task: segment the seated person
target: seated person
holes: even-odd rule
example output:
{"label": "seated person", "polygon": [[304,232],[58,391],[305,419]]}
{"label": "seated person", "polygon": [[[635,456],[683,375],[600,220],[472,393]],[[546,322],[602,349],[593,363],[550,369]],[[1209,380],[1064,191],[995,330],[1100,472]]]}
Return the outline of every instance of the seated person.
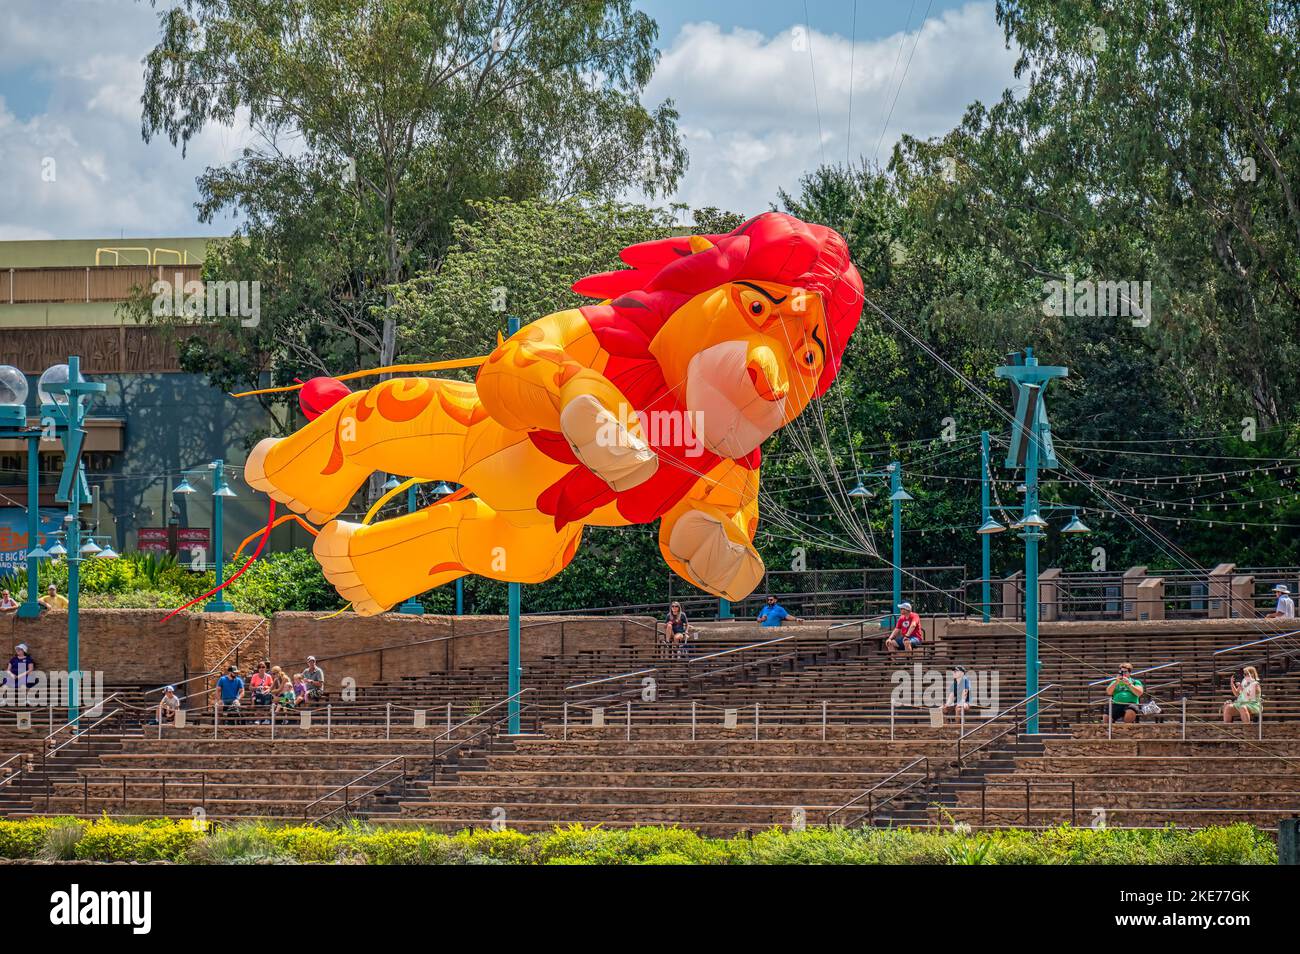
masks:
{"label": "seated person", "polygon": [[174,723],[176,713],[181,707],[181,703],[174,686],[169,685],[165,689],[164,693],[157,707],[155,722],[160,725]]}
{"label": "seated person", "polygon": [[21,686],[25,687],[34,685],[34,678],[31,674],[36,667],[26,643],[18,643],[15,648],[14,656],[9,661],[5,676],[5,685],[16,689]]}
{"label": "seated person", "polygon": [[304,704],[308,701],[309,689],[303,673],[298,673],[294,675],[292,688],[294,696],[294,705],[300,705]]}
{"label": "seated person", "polygon": [[1234,698],[1223,706],[1223,722],[1232,723],[1234,711],[1242,723],[1250,724],[1252,715],[1258,718],[1261,712],[1262,690],[1257,671],[1252,665],[1243,668],[1243,679],[1239,684],[1234,675],[1231,680],[1231,688]]}
{"label": "seated person", "polygon": [[244,696],[245,684],[236,666],[231,665],[217,683],[221,704],[223,710],[237,710]]}
{"label": "seated person", "polygon": [[1109,717],[1112,723],[1118,719],[1126,723],[1137,723],[1141,715],[1140,701],[1144,691],[1143,682],[1132,675],[1132,663],[1124,662],[1117,676],[1108,686],[1107,693],[1110,698]]}
{"label": "seated person", "polygon": [[67,610],[69,605],[66,597],[59,595],[55,584],[50,584],[47,588],[47,592],[45,596],[41,597],[38,602],[46,611],[51,610]]}
{"label": "seated person", "polygon": [[664,641],[670,647],[683,648],[686,642],[694,636],[694,630],[690,625],[687,615],[683,612],[679,602],[674,601],[670,606],[664,625]]}
{"label": "seated person", "polygon": [[296,701],[296,695],[292,681],[278,665],[271,670],[275,680],[272,691],[275,698],[275,704],[280,707],[287,708],[294,708]]}
{"label": "seated person", "polygon": [[307,687],[307,698],[313,702],[323,700],[325,693],[325,674],[323,670],[318,664],[315,656],[307,656],[308,665],[303,674]]}
{"label": "seated person", "polygon": [[266,660],[258,663],[255,673],[249,678],[249,685],[253,698],[253,704],[259,706],[270,705],[273,699],[273,678],[268,670],[269,666]]}
{"label": "seated person", "polygon": [[1265,618],[1276,619],[1295,619],[1295,606],[1288,587],[1284,584],[1278,584],[1273,589],[1273,593],[1276,594],[1277,600],[1274,611],[1267,614]]}
{"label": "seated person", "polygon": [[953,670],[946,700],[942,709],[945,713],[951,709],[956,713],[960,713],[970,708],[971,687],[966,667],[958,665]]}
{"label": "seated person", "polygon": [[3,589],[0,593],[0,612],[15,612],[19,607],[19,603],[13,599],[9,589]]}
{"label": "seated person", "polygon": [[799,623],[799,619],[791,615],[784,607],[780,605],[775,595],[769,595],[766,599],[766,605],[759,613],[757,620],[764,627],[780,627],[786,619]]}
{"label": "seated person", "polygon": [[894,626],[885,638],[884,645],[886,650],[891,653],[898,650],[905,650],[910,654],[916,647],[921,645],[924,639],[920,616],[912,610],[912,603],[904,601],[898,605],[899,614]]}

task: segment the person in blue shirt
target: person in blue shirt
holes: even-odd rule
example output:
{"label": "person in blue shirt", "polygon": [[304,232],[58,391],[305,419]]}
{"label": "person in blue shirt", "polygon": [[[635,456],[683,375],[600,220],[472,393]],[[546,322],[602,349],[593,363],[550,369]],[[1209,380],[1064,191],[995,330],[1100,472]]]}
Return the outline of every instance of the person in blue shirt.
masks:
{"label": "person in blue shirt", "polygon": [[245,687],[243,679],[239,676],[236,666],[230,666],[225,674],[217,681],[217,685],[223,709],[238,707],[243,696]]}
{"label": "person in blue shirt", "polygon": [[776,596],[770,595],[766,598],[766,605],[756,618],[763,627],[780,627],[786,619],[797,622],[797,618],[789,614],[787,610],[778,603]]}

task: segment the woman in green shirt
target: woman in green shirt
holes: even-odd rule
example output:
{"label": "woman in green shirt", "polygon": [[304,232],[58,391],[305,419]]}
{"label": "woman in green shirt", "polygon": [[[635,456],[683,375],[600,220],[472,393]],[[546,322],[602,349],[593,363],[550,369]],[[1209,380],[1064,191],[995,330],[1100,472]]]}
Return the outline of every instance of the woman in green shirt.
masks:
{"label": "woman in green shirt", "polygon": [[1110,721],[1122,720],[1127,723],[1136,723],[1140,717],[1140,700],[1144,690],[1142,681],[1133,677],[1131,663],[1126,662],[1121,665],[1118,676],[1110,683],[1107,691],[1110,698]]}

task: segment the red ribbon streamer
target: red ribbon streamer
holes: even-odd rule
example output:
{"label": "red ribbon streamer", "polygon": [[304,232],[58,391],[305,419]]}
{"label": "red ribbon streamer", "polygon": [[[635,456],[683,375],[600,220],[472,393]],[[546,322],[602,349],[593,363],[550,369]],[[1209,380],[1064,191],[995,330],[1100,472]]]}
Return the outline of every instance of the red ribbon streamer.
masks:
{"label": "red ribbon streamer", "polygon": [[275,501],[271,499],[267,523],[255,550],[243,567],[218,586],[186,603],[167,614],[160,622],[165,622],[182,611],[216,594],[233,582],[248,569],[261,553],[269,537],[274,521],[276,505]]}

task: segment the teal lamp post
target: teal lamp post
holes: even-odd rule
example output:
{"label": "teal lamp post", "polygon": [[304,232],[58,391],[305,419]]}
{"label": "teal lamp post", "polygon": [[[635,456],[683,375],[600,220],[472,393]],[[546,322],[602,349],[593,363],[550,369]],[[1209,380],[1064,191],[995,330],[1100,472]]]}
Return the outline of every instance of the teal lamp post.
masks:
{"label": "teal lamp post", "polygon": [[[455,591],[455,616],[462,616],[464,612],[464,577],[459,577],[454,581]],[[431,493],[438,498],[445,497],[455,492],[455,488],[450,485],[445,481],[441,481],[432,488]]]}
{"label": "teal lamp post", "polygon": [[83,559],[79,509],[90,497],[82,461],[85,433],[86,404],[90,395],[105,392],[105,384],[87,382],[81,376],[78,356],[71,356],[66,365],[55,365],[44,372],[38,382],[38,396],[41,402],[40,416],[43,427],[50,427],[61,440],[64,448],[64,463],[55,500],[67,505],[68,512],[64,518],[64,543],[51,547],[50,554],[60,547],[65,551],[68,562],[68,721],[79,726],[80,704],[79,604],[79,568]]}
{"label": "teal lamp post", "polygon": [[864,483],[865,478],[889,480],[892,527],[892,603],[890,612],[882,621],[882,628],[891,628],[894,624],[898,607],[902,600],[903,533],[902,516],[902,505],[915,499],[902,487],[902,466],[900,461],[892,461],[881,471],[875,471],[859,474],[857,482],[847,495],[854,499],[864,499],[874,496]]}
{"label": "teal lamp post", "polygon": [[40,427],[28,427],[26,418],[27,380],[20,370],[11,366],[0,366],[0,438],[27,441],[26,465],[27,501],[27,547],[25,560],[27,571],[27,593],[17,612],[19,618],[34,618],[39,616],[38,587],[39,561],[46,555],[40,546],[39,483],[39,446],[42,432]]}
{"label": "teal lamp post", "polygon": [[1024,469],[1024,500],[1021,519],[1016,526],[1025,542],[1025,616],[1026,636],[1025,663],[1026,733],[1035,735],[1039,729],[1037,692],[1039,683],[1039,543],[1045,536],[1046,523],[1040,515],[1039,488],[1039,469],[1058,467],[1043,394],[1051,379],[1068,377],[1068,368],[1061,366],[1040,366],[1030,347],[1023,352],[1010,355],[1008,364],[995,369],[995,375],[1012,383],[1016,404],[1012,433],[1005,467]]}
{"label": "teal lamp post", "polygon": [[[412,615],[423,615],[425,611],[423,606],[415,595],[413,595],[397,607],[397,613]],[[408,513],[415,513],[419,508],[416,484],[408,488],[406,493]],[[400,487],[400,482],[394,485]]]}
{"label": "teal lamp post", "polygon": [[[223,460],[217,458],[206,467],[212,473],[213,489],[212,542],[214,554],[215,586],[219,587],[204,608],[204,612],[234,612],[234,606],[225,597],[224,590],[220,589],[224,581],[224,547],[223,534],[224,518],[223,503],[225,499],[237,497],[226,481]],[[202,473],[201,469],[182,472],[182,482],[173,490],[173,494],[186,495],[198,492],[188,480],[188,475]]]}
{"label": "teal lamp post", "polygon": [[[521,605],[521,584],[509,581],[508,585],[508,694],[510,698],[508,704],[508,733],[514,735],[520,734],[520,694],[522,677],[520,621]],[[512,336],[520,330],[521,318],[511,316],[507,318],[508,335]]]}

